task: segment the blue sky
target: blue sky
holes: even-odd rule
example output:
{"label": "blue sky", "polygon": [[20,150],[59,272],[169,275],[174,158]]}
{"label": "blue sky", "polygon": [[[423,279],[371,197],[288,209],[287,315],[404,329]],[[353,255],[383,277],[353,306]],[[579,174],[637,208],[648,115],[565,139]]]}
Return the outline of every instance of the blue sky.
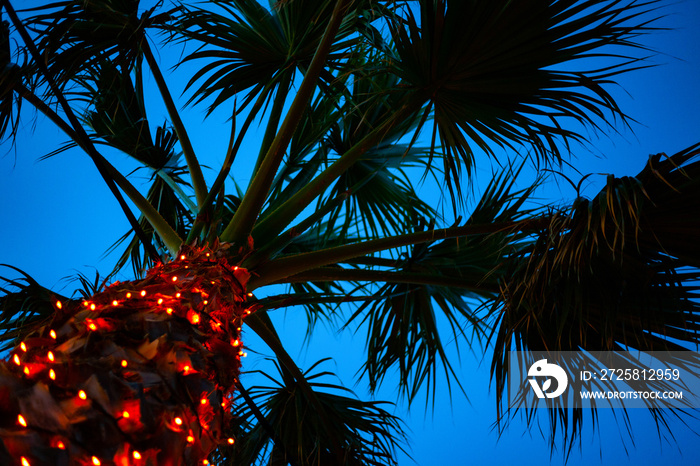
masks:
{"label": "blue sky", "polygon": [[[44,119],[25,118],[15,148],[2,145],[0,162],[0,262],[20,267],[44,285],[57,291],[74,289],[63,278],[79,271],[91,276],[95,269],[106,275],[117,258],[113,255],[104,257],[105,249],[127,230],[127,222],[87,157],[80,152],[70,151],[40,163],[36,160],[64,141],[63,136]],[[665,1],[660,26],[672,28],[646,37],[642,42],[661,53],[649,61],[659,66],[620,77],[620,87],[610,89],[623,110],[639,123],[633,124],[634,133],[621,127],[621,134],[593,136],[591,147],[577,149],[573,165],[583,173],[637,174],[650,154],[660,152],[672,154],[700,140],[700,0],[687,0],[678,2]],[[450,400],[443,386],[439,390],[435,409],[426,411],[420,401],[408,412],[400,403],[396,413],[404,415],[412,434],[411,446],[416,463],[422,465],[507,464],[536,465],[561,463],[561,454],[555,453],[551,459],[549,449],[538,430],[528,431],[521,422],[514,422],[500,438],[492,428],[495,417],[495,399],[489,394],[488,357],[482,361],[483,352],[477,347],[472,355],[465,346],[461,346],[461,379],[469,394],[468,400],[455,391]],[[569,464],[657,464],[662,461],[683,465],[697,464],[700,453],[700,439],[687,428],[679,425],[672,428],[679,444],[659,442],[653,422],[643,409],[632,414],[634,445],[628,438],[626,455],[613,411],[602,413],[600,429],[585,429],[582,451],[573,451]],[[328,368],[338,372],[344,382],[364,398],[362,386],[353,387],[353,379],[363,347],[362,333],[337,335],[334,331],[318,331],[307,350],[299,346],[299,319],[305,319],[302,313],[292,311],[277,317],[284,329],[283,339],[293,348],[297,347],[298,362],[307,365],[326,355],[330,346],[334,360]],[[188,128],[201,128],[193,135],[198,153],[212,153],[205,163],[215,167],[222,162],[226,141],[226,124],[212,121],[202,124],[203,110],[186,111]],[[567,185],[551,183],[545,194],[553,199],[572,200],[573,192]],[[590,195],[596,193],[605,179],[593,176],[585,192]],[[385,387],[378,398],[393,399],[392,387]],[[126,161],[117,159],[125,168],[130,166]],[[401,465],[413,464],[407,459],[402,459]],[[694,422],[695,428],[700,432],[700,422]],[[254,369],[255,362],[251,360],[249,369]]]}

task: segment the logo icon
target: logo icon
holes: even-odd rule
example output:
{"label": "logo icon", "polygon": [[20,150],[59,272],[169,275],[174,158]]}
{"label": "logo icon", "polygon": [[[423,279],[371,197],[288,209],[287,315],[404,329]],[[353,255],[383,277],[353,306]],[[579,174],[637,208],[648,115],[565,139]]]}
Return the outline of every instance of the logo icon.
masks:
{"label": "logo icon", "polygon": [[[528,380],[538,398],[554,398],[559,396],[564,392],[568,385],[568,378],[564,370],[556,364],[547,363],[547,359],[541,359],[532,364],[528,371]],[[554,391],[548,392],[552,385],[552,379],[556,380],[556,385]],[[538,377],[542,378],[547,377],[543,382],[541,386],[538,381]]]}

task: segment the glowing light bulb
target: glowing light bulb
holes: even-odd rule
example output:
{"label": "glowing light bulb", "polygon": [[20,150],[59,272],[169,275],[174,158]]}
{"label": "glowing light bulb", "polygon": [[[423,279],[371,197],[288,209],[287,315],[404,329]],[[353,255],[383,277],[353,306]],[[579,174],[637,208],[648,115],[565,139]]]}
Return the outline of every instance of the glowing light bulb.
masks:
{"label": "glowing light bulb", "polygon": [[210,253],[206,253],[206,257],[210,257]]}
{"label": "glowing light bulb", "polygon": [[202,462],[203,465],[205,466],[209,464],[208,460],[204,459]]}
{"label": "glowing light bulb", "polygon": [[131,298],[132,294],[129,292],[126,293],[126,298]]}
{"label": "glowing light bulb", "polygon": [[173,282],[176,282],[178,280],[177,276],[173,276],[172,279]]}
{"label": "glowing light bulb", "polygon": [[127,411],[123,411],[122,416],[124,417],[122,418],[128,419],[130,417],[130,413]]}
{"label": "glowing light bulb", "polygon": [[183,369],[183,372],[187,375],[190,370],[191,369],[189,365],[185,365]]}
{"label": "glowing light bulb", "polygon": [[27,423],[24,417],[20,414],[19,414],[17,418],[18,419],[18,423],[23,427],[27,427]]}
{"label": "glowing light bulb", "polygon": [[244,352],[242,355],[242,357],[247,357],[247,352]]}
{"label": "glowing light bulb", "polygon": [[94,303],[90,305],[90,309],[94,311],[96,309],[96,305]]}
{"label": "glowing light bulb", "polygon": [[228,438],[227,442],[232,445],[233,443],[234,445],[235,440],[232,438]]}
{"label": "glowing light bulb", "polygon": [[25,375],[29,375],[30,374],[30,370],[29,370],[28,366],[25,366],[23,371]]}
{"label": "glowing light bulb", "polygon": [[234,267],[234,271],[238,270],[239,268],[240,267],[236,266]]}
{"label": "glowing light bulb", "polygon": [[56,303],[55,303],[57,308],[60,309],[62,308],[62,303],[60,301],[56,301]]}
{"label": "glowing light bulb", "polygon": [[180,258],[181,260],[185,260],[186,258],[186,256],[185,255],[181,255]]}
{"label": "glowing light bulb", "polygon": [[128,363],[126,360],[122,360],[121,362],[121,366],[123,367],[127,367]]}
{"label": "glowing light bulb", "polygon": [[87,398],[86,392],[82,390],[80,390],[78,394],[78,397],[83,400],[86,400]]}
{"label": "glowing light bulb", "polygon": [[193,443],[195,439],[194,438],[192,435],[188,435],[187,438],[187,442],[189,443]]}
{"label": "glowing light bulb", "polygon": [[200,401],[200,402],[202,405],[206,405],[208,400],[206,398],[202,398]]}
{"label": "glowing light bulb", "polygon": [[197,313],[193,314],[192,315],[190,320],[192,324],[197,324],[200,322],[200,318],[199,314],[195,314]]}
{"label": "glowing light bulb", "polygon": [[158,305],[159,303],[159,305],[163,303],[163,298],[159,298],[157,302]]}
{"label": "glowing light bulb", "polygon": [[183,421],[182,420],[180,417],[176,417],[174,420],[175,424],[178,425],[182,425]]}
{"label": "glowing light bulb", "polygon": [[89,303],[86,301],[84,301],[82,302],[83,306],[88,307]]}
{"label": "glowing light bulb", "polygon": [[52,339],[56,339],[57,337],[56,332],[54,330],[50,330],[50,336]]}
{"label": "glowing light bulb", "polygon": [[58,449],[64,450],[66,448],[64,443],[62,441],[58,441],[57,446]]}
{"label": "glowing light bulb", "polygon": [[133,451],[132,455],[134,459],[138,460],[141,459],[142,456],[141,455],[138,451]]}
{"label": "glowing light bulb", "polygon": [[112,303],[113,306],[117,306],[119,304],[117,300],[113,300]]}
{"label": "glowing light bulb", "polygon": [[95,466],[100,466],[101,464],[100,460],[97,457],[93,456],[92,459],[92,464]]}
{"label": "glowing light bulb", "polygon": [[21,363],[19,356],[16,353],[13,357],[13,361],[16,365],[20,365]]}
{"label": "glowing light bulb", "polygon": [[50,350],[47,355],[48,359],[50,362],[54,362],[55,361],[55,357],[53,353]]}
{"label": "glowing light bulb", "polygon": [[21,465],[24,466],[30,466],[30,462],[24,457],[21,457]]}
{"label": "glowing light bulb", "polygon": [[204,305],[208,305],[208,300],[204,300],[203,303]]}
{"label": "glowing light bulb", "polygon": [[233,346],[236,347],[240,345],[240,341],[237,339],[233,342]]}
{"label": "glowing light bulb", "polygon": [[252,291],[251,293],[250,291],[247,295],[250,297],[254,296],[253,295]]}
{"label": "glowing light bulb", "polygon": [[175,298],[179,298],[181,297],[181,293],[179,292],[177,292],[175,296],[177,297]]}
{"label": "glowing light bulb", "polygon": [[142,290],[140,293],[141,298],[142,297],[146,296],[146,290]]}
{"label": "glowing light bulb", "polygon": [[94,331],[97,330],[97,327],[95,323],[90,320],[87,320],[89,329]]}
{"label": "glowing light bulb", "polygon": [[52,369],[50,369],[49,374],[50,379],[55,380],[56,378],[56,374],[54,370]]}
{"label": "glowing light bulb", "polygon": [[21,342],[20,347],[23,352],[26,352],[27,351],[27,347],[25,343],[23,342]]}
{"label": "glowing light bulb", "polygon": [[167,308],[167,311],[166,309],[167,314],[171,314],[173,313],[173,309],[171,308]]}

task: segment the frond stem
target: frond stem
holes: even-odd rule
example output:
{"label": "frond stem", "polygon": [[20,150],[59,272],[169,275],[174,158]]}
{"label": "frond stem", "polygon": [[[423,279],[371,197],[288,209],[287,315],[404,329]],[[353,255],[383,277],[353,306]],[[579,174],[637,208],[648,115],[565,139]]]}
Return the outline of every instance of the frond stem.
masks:
{"label": "frond stem", "polygon": [[207,194],[207,189],[201,169],[193,148],[191,141],[177,109],[174,101],[157,62],[149,45],[148,40],[143,40],[142,51],[151,71],[169,115],[180,144],[182,148],[192,182],[198,206],[202,206]]}
{"label": "frond stem", "polygon": [[318,78],[328,56],[331,47],[344,16],[345,10],[353,0],[339,0],[336,4],[328,25],[295,97],[289,109],[277,134],[271,144],[240,205],[230,222],[221,235],[221,241],[233,242],[241,244],[245,243],[252,230],[258,215],[268,195],[270,188],[284,155],[303,113],[306,109],[316,87]]}

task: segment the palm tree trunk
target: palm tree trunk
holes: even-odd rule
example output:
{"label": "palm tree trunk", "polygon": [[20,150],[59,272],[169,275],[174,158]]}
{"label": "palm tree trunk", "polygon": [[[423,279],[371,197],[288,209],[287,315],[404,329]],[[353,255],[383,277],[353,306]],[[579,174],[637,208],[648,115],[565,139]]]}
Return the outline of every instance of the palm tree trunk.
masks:
{"label": "palm tree trunk", "polygon": [[241,320],[252,311],[246,304],[247,271],[227,262],[227,245],[217,245],[212,249],[183,248],[175,261],[157,266],[142,280],[114,284],[84,301],[55,302],[56,312],[51,323],[38,329],[10,353],[9,360],[0,365],[0,463],[23,465],[203,465],[212,450],[235,441],[224,436],[230,416],[228,407],[240,369],[240,357],[244,355],[240,339]]}

